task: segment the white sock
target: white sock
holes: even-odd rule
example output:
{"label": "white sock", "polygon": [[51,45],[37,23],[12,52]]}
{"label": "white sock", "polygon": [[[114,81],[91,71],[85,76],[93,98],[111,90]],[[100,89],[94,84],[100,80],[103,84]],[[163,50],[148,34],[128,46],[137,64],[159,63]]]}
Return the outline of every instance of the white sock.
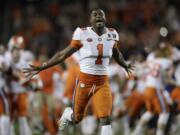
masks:
{"label": "white sock", "polygon": [[169,117],[169,113],[161,113],[159,116],[157,124],[157,128],[156,135],[164,135],[164,131],[168,121]]}
{"label": "white sock", "polygon": [[156,135],[164,135],[164,129],[162,129],[158,128],[156,132]]}
{"label": "white sock", "polygon": [[13,122],[12,124],[11,122],[10,129],[10,135],[15,135],[14,128]]}
{"label": "white sock", "polygon": [[27,121],[26,117],[19,117],[18,119],[19,123],[19,127],[20,133],[22,135],[31,135],[32,134],[29,126]]}
{"label": "white sock", "polygon": [[66,115],[65,113],[66,116],[65,116],[69,121],[73,121],[72,118],[73,111],[72,108],[68,107],[67,109],[69,110],[65,110],[66,112],[65,111]]}
{"label": "white sock", "polygon": [[0,126],[1,130],[0,131],[1,131],[0,135],[10,135],[10,120],[9,116],[1,116],[1,121]]}
{"label": "white sock", "polygon": [[144,126],[140,124],[139,123],[132,134],[133,135],[142,135],[142,134],[144,130]]}
{"label": "white sock", "polygon": [[154,115],[150,112],[145,112],[141,117],[140,121],[139,121],[137,126],[132,134],[133,135],[139,135],[143,134],[144,130],[145,127],[143,126],[147,124],[148,121],[149,123],[149,121],[153,116]]}
{"label": "white sock", "polygon": [[111,125],[104,125],[103,127],[102,125],[101,134],[102,135],[112,135],[112,129]]}
{"label": "white sock", "polygon": [[87,116],[82,120],[81,125],[81,130],[83,134],[87,135],[91,135],[95,132],[96,126],[97,125],[96,122],[96,118],[94,116],[90,115],[88,116]]}
{"label": "white sock", "polygon": [[124,135],[129,135],[130,133],[130,129],[129,125],[128,116],[124,116],[123,119],[123,124],[124,130],[123,128],[124,132]]}

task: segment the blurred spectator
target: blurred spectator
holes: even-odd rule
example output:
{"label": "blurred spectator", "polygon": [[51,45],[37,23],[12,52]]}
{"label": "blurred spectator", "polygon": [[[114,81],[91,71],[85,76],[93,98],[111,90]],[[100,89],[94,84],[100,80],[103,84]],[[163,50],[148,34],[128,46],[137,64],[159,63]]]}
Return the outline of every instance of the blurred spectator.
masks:
{"label": "blurred spectator", "polygon": [[[0,5],[3,4],[1,16],[2,15],[4,19],[0,19],[0,23],[2,27],[0,34],[2,43],[6,44],[10,35],[19,33],[23,35],[27,38],[28,43],[28,47],[36,53],[40,53],[38,48],[48,48],[48,56],[51,56],[57,49],[61,49],[68,44],[71,37],[72,33],[76,26],[85,25],[88,21],[88,17],[86,13],[93,8],[98,7],[102,7],[107,13],[107,19],[109,27],[114,26],[119,30],[120,34],[121,41],[122,47],[121,45],[122,50],[132,49],[133,48],[138,50],[139,46],[144,50],[148,49],[157,44],[160,35],[159,32],[160,28],[165,24],[169,34],[170,33],[176,32],[175,40],[178,40],[178,34],[176,31],[180,30],[179,16],[177,15],[179,11],[176,5],[176,1],[148,0],[132,0],[134,1],[124,0],[118,1],[116,0],[112,1],[108,0],[105,4],[104,1],[100,0],[95,1],[95,0],[83,2],[82,0],[69,1],[63,0],[60,1],[56,0],[49,1],[47,0],[39,1],[41,0],[17,0],[11,1],[1,1]],[[126,51],[122,52],[126,54]]]}

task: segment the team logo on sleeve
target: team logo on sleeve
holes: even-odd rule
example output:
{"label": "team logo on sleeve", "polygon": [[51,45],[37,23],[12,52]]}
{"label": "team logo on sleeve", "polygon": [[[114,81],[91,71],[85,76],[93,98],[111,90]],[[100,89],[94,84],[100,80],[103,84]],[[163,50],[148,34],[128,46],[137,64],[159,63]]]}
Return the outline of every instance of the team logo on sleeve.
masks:
{"label": "team logo on sleeve", "polygon": [[92,42],[94,40],[91,38],[87,38],[88,43],[89,42]]}

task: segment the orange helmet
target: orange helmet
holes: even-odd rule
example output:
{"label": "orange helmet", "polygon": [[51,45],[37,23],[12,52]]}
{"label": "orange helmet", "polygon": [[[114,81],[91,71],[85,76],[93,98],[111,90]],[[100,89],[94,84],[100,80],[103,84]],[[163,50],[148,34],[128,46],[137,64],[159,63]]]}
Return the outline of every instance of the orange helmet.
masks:
{"label": "orange helmet", "polygon": [[13,47],[15,47],[19,48],[24,49],[25,45],[24,39],[23,36],[12,36],[9,41],[8,44],[8,50],[12,50]]}

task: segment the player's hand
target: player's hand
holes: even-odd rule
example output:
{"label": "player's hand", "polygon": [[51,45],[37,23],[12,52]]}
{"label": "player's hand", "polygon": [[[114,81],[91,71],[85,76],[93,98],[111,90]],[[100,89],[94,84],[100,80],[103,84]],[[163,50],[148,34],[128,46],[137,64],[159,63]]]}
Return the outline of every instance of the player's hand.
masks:
{"label": "player's hand", "polygon": [[29,68],[25,68],[23,69],[23,73],[24,73],[27,79],[27,81],[31,80],[33,76],[34,76],[39,73],[39,72],[43,70],[43,67],[42,69],[43,66],[39,66],[29,65],[30,67]]}
{"label": "player's hand", "polygon": [[128,63],[128,65],[127,63],[125,67],[124,67],[129,77],[132,73],[132,72],[135,68],[135,67],[132,63]]}

